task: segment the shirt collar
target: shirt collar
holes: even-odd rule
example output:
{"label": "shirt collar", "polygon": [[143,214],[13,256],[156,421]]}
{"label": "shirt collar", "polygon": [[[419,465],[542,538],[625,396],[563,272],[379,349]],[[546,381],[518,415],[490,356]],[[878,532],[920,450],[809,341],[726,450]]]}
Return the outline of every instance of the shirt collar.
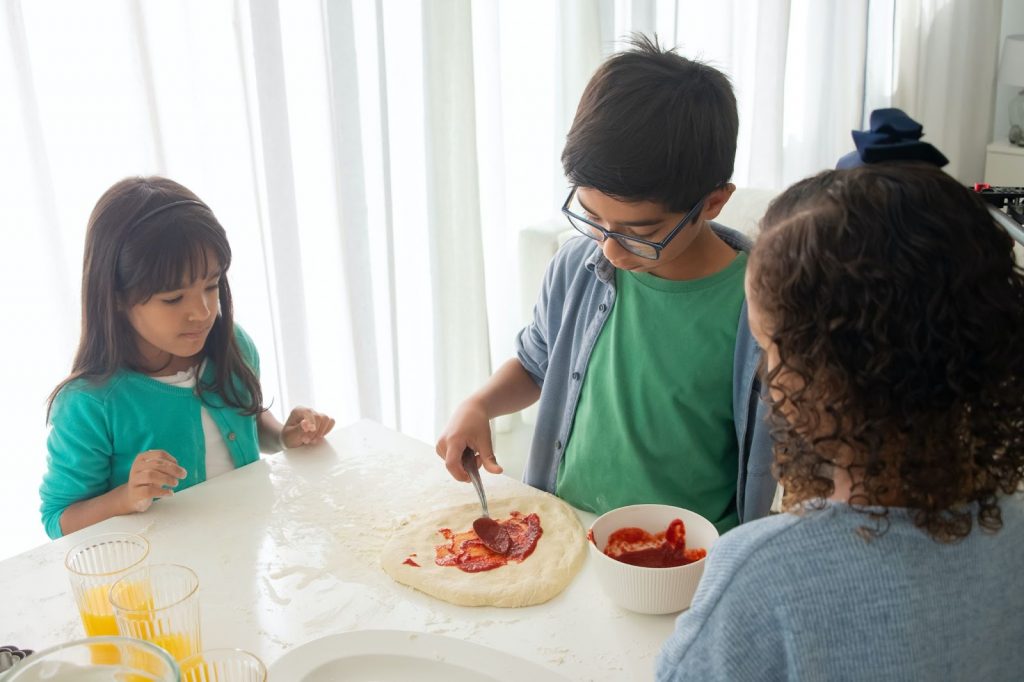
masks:
{"label": "shirt collar", "polygon": [[[718,224],[710,221],[710,226],[717,236],[736,251],[749,252],[752,246],[752,240],[741,232]],[[599,280],[606,283],[614,279],[615,268],[604,256],[599,244],[596,244],[594,252],[584,263],[585,267],[596,275]]]}

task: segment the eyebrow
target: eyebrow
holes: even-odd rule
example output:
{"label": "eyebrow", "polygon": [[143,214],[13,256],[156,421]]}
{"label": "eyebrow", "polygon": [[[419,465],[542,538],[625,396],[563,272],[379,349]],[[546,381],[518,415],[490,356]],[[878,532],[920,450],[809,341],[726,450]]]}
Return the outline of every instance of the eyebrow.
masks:
{"label": "eyebrow", "polygon": [[[223,275],[223,271],[219,269],[213,273],[207,276],[204,281],[208,281],[219,278]],[[172,294],[184,291],[190,287],[186,286],[184,287],[180,287],[176,289],[161,292],[157,292],[158,295]],[[197,279],[192,281],[199,281],[200,278]]]}
{"label": "eyebrow", "polygon": [[[624,227],[628,227],[632,228],[637,227],[648,227],[658,225],[664,222],[666,218],[662,217],[661,218],[632,221],[627,221],[617,222],[616,224]],[[586,211],[591,214],[596,216],[597,214],[585,205],[583,201],[577,195],[576,199],[584,209]]]}

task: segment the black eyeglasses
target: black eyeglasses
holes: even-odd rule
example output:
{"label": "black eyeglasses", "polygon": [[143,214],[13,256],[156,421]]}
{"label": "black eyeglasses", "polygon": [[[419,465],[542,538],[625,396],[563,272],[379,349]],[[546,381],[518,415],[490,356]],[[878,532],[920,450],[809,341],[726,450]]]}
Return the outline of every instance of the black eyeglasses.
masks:
{"label": "black eyeglasses", "polygon": [[576,195],[578,187],[573,187],[563,205],[562,212],[577,231],[586,236],[599,242],[612,238],[623,248],[633,254],[649,260],[658,260],[661,252],[681,230],[699,215],[704,205],[706,197],[700,199],[661,242],[655,242],[637,237],[610,231],[572,211],[569,207]]}

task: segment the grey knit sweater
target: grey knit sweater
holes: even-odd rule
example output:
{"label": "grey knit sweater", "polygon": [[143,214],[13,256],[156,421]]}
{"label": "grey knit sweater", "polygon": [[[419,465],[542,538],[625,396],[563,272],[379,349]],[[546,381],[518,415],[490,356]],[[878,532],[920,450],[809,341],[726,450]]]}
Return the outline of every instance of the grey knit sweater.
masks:
{"label": "grey knit sweater", "polygon": [[856,531],[868,522],[866,516],[838,502],[800,516],[784,514],[745,524],[725,534],[713,548],[692,607],[678,618],[674,635],[665,643],[657,663],[657,680],[1024,680],[1024,497],[1019,494],[1001,501],[1004,528],[995,534],[975,529],[965,540],[955,544],[940,544],[915,527],[907,510],[889,509],[890,529],[881,537],[866,542]]}

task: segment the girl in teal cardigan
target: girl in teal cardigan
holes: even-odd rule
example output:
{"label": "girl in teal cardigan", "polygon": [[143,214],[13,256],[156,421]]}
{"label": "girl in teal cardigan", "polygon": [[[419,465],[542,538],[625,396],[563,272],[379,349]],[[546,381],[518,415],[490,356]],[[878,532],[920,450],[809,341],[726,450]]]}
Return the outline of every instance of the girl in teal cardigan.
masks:
{"label": "girl in teal cardigan", "polygon": [[112,186],[98,201],[90,218],[86,238],[82,290],[82,331],[71,374],[51,393],[49,407],[48,468],[40,488],[42,521],[49,536],[55,538],[117,515],[146,511],[155,498],[166,497],[219,473],[253,462],[264,452],[319,443],[335,424],[332,418],[307,408],[294,408],[283,426],[262,404],[258,353],[250,338],[233,321],[232,301],[227,276],[232,254],[224,230],[208,207],[186,188],[164,177],[128,178]]}

